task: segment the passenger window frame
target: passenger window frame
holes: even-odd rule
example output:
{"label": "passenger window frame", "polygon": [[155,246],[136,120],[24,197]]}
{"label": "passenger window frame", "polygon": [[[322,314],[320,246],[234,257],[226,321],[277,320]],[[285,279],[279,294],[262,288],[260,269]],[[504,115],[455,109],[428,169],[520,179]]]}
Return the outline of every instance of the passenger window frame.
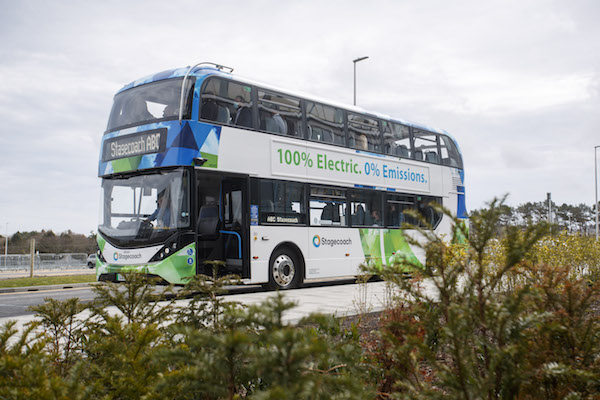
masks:
{"label": "passenger window frame", "polygon": [[[303,100],[302,98],[271,90],[260,87],[256,87],[256,96],[257,98],[256,103],[257,113],[256,111],[257,120],[255,126],[257,127],[257,131],[264,133],[297,139],[305,139],[307,130],[304,124],[305,114],[303,106]],[[261,92],[270,95],[278,96],[298,101],[298,107],[300,114],[298,121],[298,136],[291,135],[288,133],[281,133],[267,130],[261,128],[260,104],[259,103],[261,100],[260,96]],[[283,104],[283,105],[291,108],[291,106]],[[276,104],[278,103],[274,102],[272,103]]]}
{"label": "passenger window frame", "polygon": [[[345,109],[328,104],[316,101],[310,100],[305,100],[304,105],[305,107],[303,111],[306,120],[305,123],[305,139],[312,142],[342,147],[348,149],[350,149],[348,145],[347,113]],[[342,115],[342,119],[341,123],[342,127],[342,136],[343,143],[328,142],[315,139],[312,139],[309,130],[310,126],[309,123],[309,116],[308,111],[309,103],[321,106],[339,110]]]}

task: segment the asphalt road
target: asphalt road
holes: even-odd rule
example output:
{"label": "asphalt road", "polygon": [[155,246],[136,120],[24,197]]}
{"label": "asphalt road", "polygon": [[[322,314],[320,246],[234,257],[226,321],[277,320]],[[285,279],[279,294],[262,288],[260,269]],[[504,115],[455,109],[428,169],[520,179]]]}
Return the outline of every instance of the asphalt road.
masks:
{"label": "asphalt road", "polygon": [[12,317],[33,314],[28,308],[35,305],[43,304],[46,298],[51,298],[60,300],[64,300],[76,297],[85,302],[89,302],[93,300],[95,296],[90,288],[75,288],[71,289],[43,290],[32,292],[0,293],[0,318]]}
{"label": "asphalt road", "polygon": [[[29,292],[0,293],[0,319],[35,314],[28,308],[35,305],[43,304],[46,298],[51,298],[64,301],[70,298],[78,297],[82,302],[91,302],[96,296],[90,287],[83,288],[44,290]],[[331,287],[343,285],[355,285],[355,279],[339,279],[334,281],[323,281],[306,283],[303,288],[286,291],[286,293],[290,294],[295,291],[302,290],[308,288],[318,288]],[[259,295],[264,292],[265,299],[269,292],[265,290],[260,286],[255,285],[253,286],[236,286],[228,288],[231,296],[256,293]]]}

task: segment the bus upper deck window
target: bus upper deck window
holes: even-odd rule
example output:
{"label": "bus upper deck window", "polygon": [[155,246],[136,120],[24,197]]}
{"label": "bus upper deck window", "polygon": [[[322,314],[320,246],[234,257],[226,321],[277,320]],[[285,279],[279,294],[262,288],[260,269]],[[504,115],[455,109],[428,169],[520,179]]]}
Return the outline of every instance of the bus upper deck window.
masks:
{"label": "bus upper deck window", "polygon": [[[178,118],[181,92],[182,78],[166,79],[134,87],[121,92],[115,96],[108,124],[107,131],[114,131],[122,128]],[[184,108],[182,114],[183,119],[190,119],[193,96],[194,79],[188,79],[184,91]]]}
{"label": "bus upper deck window", "polygon": [[203,88],[200,115],[201,119],[212,121],[225,125],[234,125],[252,128],[253,126],[252,110],[251,87],[222,79],[209,79]]}
{"label": "bus upper deck window", "polygon": [[342,110],[334,107],[312,102],[306,102],[306,113],[308,129],[308,138],[316,141],[341,145],[345,144],[344,122]]}
{"label": "bus upper deck window", "polygon": [[448,166],[458,168],[462,168],[462,160],[457,148],[453,141],[448,136],[442,135],[440,138],[442,164]]}
{"label": "bus upper deck window", "polygon": [[407,126],[400,124],[386,121],[382,121],[383,127],[384,153],[391,155],[394,155],[403,158],[411,158],[412,150],[409,131]]}
{"label": "bus upper deck window", "polygon": [[348,113],[348,120],[349,142],[351,147],[361,150],[365,150],[377,152],[381,150],[381,138],[377,119],[369,118],[360,114]]}
{"label": "bus upper deck window", "polygon": [[297,137],[301,137],[301,119],[302,115],[300,105],[300,100],[291,97],[278,94],[264,92],[259,90],[258,93],[258,103],[259,129],[263,131]]}
{"label": "bus upper deck window", "polygon": [[423,160],[427,162],[438,164],[440,163],[440,159],[438,151],[438,135],[433,133],[418,129],[414,129],[413,131],[415,155],[415,159],[419,160]]}

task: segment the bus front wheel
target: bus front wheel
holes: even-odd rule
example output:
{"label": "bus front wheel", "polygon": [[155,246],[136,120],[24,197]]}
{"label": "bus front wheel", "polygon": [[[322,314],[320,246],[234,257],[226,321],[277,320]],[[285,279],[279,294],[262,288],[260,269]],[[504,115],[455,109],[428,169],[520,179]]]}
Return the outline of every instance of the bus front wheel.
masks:
{"label": "bus front wheel", "polygon": [[279,289],[283,290],[298,287],[302,273],[301,268],[301,264],[295,252],[287,247],[281,247],[273,253],[270,263],[269,272],[269,287],[272,289]]}

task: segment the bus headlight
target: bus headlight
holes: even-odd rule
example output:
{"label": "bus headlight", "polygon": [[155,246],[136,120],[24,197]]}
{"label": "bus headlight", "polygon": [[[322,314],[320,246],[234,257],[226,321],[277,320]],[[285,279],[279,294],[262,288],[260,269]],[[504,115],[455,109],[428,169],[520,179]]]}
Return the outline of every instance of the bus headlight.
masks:
{"label": "bus headlight", "polygon": [[99,260],[100,261],[104,263],[106,263],[106,261],[100,249],[98,248],[96,253]]}
{"label": "bus headlight", "polygon": [[178,244],[177,240],[176,240],[171,243],[167,243],[150,261],[151,262],[161,261],[177,250],[178,246]]}

